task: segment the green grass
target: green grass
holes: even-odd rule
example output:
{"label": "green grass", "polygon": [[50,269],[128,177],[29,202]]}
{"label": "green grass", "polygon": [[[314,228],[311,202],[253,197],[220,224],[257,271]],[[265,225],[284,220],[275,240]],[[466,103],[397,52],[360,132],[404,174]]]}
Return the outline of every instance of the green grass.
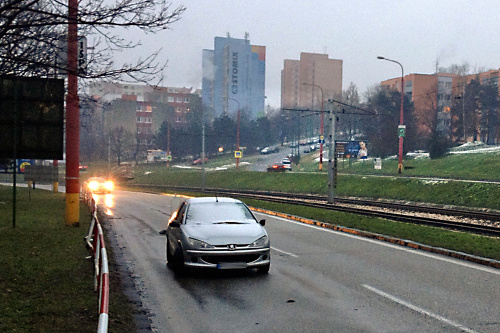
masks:
{"label": "green grass", "polygon": [[[500,209],[500,202],[496,199],[500,197],[500,188],[498,184],[443,181],[433,181],[395,176],[387,177],[373,177],[369,175],[348,175],[340,174],[337,179],[336,195],[343,196],[353,196],[371,198],[379,198],[403,200],[495,209]],[[224,171],[205,171],[205,186],[211,188],[226,188],[275,191],[297,193],[309,193],[326,195],[327,191],[328,176],[324,173],[277,173],[253,172],[235,169]],[[123,184],[163,185],[201,187],[202,177],[200,170],[183,170],[155,165],[141,165],[136,168],[135,179]]]}
{"label": "green grass", "polygon": [[[472,153],[470,154],[453,154],[437,159],[407,159],[403,161],[404,168],[403,172],[403,176],[413,176],[438,177],[456,179],[485,180],[500,181],[500,153],[488,153],[482,154]],[[357,174],[396,175],[398,160],[382,160],[382,170],[375,170],[372,161],[356,162],[352,162],[339,160],[338,164],[339,168],[339,172]]]}
{"label": "green grass", "polygon": [[[98,294],[94,291],[93,278],[93,261],[85,259],[89,254],[84,245],[83,240],[88,231],[90,219],[87,208],[81,204],[80,227],[70,227],[65,225],[65,194],[54,194],[48,191],[32,190],[30,195],[26,188],[17,188],[17,211],[15,229],[12,223],[12,187],[0,186],[0,231],[2,238],[0,245],[0,310],[0,332],[93,332],[97,330],[98,318]],[[112,267],[110,277],[112,285],[110,297],[110,332],[130,332],[135,330],[132,314],[133,310],[117,287],[120,282],[112,272]]]}

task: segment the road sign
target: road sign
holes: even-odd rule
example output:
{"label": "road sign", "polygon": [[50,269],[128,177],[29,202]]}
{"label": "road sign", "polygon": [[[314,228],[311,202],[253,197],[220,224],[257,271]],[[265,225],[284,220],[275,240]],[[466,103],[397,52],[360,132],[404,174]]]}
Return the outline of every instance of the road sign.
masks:
{"label": "road sign", "polygon": [[168,161],[172,161],[172,154],[171,156],[170,154],[166,156],[166,160]]}
{"label": "road sign", "polygon": [[398,129],[399,137],[405,137],[405,132],[406,126],[404,125],[398,125]]}
{"label": "road sign", "polygon": [[242,156],[242,151],[235,151],[234,154],[235,158],[241,158]]}

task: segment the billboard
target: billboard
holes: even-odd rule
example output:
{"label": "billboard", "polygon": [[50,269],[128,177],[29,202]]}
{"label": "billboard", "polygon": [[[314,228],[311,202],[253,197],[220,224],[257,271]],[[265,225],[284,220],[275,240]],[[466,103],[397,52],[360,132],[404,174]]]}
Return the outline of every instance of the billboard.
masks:
{"label": "billboard", "polygon": [[52,79],[28,77],[0,76],[0,158],[49,159],[62,160],[64,147],[64,83],[64,79]]}
{"label": "billboard", "polygon": [[337,155],[344,158],[355,158],[366,159],[368,155],[367,152],[366,141],[346,141],[336,140],[335,142]]}

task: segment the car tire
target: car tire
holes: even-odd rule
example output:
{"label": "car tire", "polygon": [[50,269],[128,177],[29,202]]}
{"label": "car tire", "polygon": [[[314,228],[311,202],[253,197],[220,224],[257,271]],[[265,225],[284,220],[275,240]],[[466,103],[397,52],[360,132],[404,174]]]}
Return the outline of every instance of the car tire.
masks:
{"label": "car tire", "polygon": [[270,269],[270,264],[268,264],[257,268],[257,272],[260,274],[268,274],[268,273]]}
{"label": "car tire", "polygon": [[167,238],[166,251],[166,263],[168,268],[173,268],[173,256],[170,252],[168,245],[168,240]]}
{"label": "car tire", "polygon": [[177,250],[176,250],[174,254],[170,254],[171,261],[170,259],[169,262],[171,263],[170,266],[176,275],[183,275],[187,272],[187,268],[184,264],[184,258],[182,252],[183,251],[179,249]]}

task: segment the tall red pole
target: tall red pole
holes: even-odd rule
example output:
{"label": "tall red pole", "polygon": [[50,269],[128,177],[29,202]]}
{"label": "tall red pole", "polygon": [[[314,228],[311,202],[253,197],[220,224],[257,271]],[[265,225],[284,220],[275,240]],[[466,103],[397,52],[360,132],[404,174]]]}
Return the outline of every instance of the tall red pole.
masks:
{"label": "tall red pole", "polygon": [[[236,151],[239,152],[240,150],[240,116],[241,118],[240,111],[240,104],[238,100],[231,98],[227,98],[228,100],[232,100],[236,102],[238,106],[237,115],[237,124],[236,143]],[[237,170],[239,167],[239,161],[240,157],[235,155],[235,160],[236,158],[235,164]]]}
{"label": "tall red pole", "polygon": [[[238,102],[237,120],[237,136],[236,147],[236,151],[240,152],[240,111],[239,104]],[[237,157],[236,160],[236,167],[238,170],[239,166],[239,157]]]}
{"label": "tall red pole", "polygon": [[65,222],[67,226],[79,226],[79,194],[80,190],[79,185],[79,104],[77,74],[77,24],[78,0],[68,0],[68,50],[67,61],[68,83],[68,90],[66,98],[66,207]]}
{"label": "tall red pole", "polygon": [[[403,142],[404,138],[402,134],[398,132],[399,138],[399,146],[398,169],[398,173],[402,174],[403,164]],[[403,126],[404,124],[404,114],[403,110],[404,98],[404,77],[403,68],[401,64],[400,64],[402,69],[401,86],[401,95],[400,116],[400,125]]]}
{"label": "tall red pole", "polygon": [[[170,148],[170,122],[168,122],[167,125],[167,155],[169,156],[171,155]],[[168,156],[167,159],[167,166],[168,168],[170,163]]]}
{"label": "tall red pole", "polygon": [[323,167],[323,151],[324,131],[324,105],[323,90],[318,85],[317,87],[321,89],[322,95],[321,110],[320,129],[320,152],[319,159],[320,157],[319,164],[319,171],[322,171]]}
{"label": "tall red pole", "polygon": [[403,164],[403,144],[405,128],[404,125],[404,113],[403,109],[404,99],[404,70],[402,65],[400,62],[380,56],[378,56],[377,59],[390,61],[398,64],[401,68],[402,73],[401,76],[401,94],[400,117],[400,123],[399,127],[402,127],[398,130],[399,140],[399,144],[398,165],[398,173],[402,174]]}

